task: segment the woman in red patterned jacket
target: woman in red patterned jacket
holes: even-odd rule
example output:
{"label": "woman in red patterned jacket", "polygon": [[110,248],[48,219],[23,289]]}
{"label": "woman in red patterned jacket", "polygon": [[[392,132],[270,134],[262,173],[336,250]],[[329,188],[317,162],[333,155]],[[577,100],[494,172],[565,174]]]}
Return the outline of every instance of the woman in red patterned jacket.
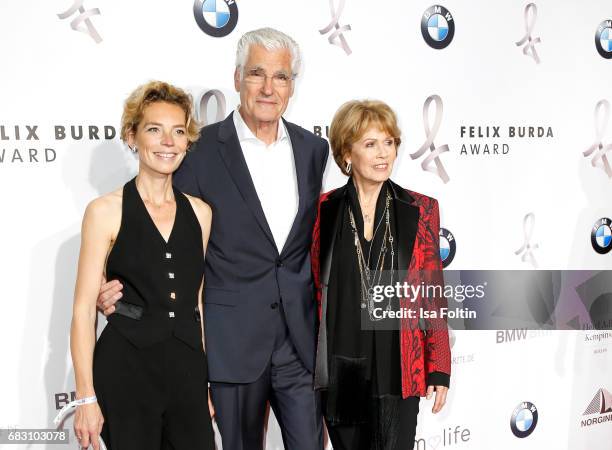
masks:
{"label": "woman in red patterned jacket", "polygon": [[[439,214],[437,200],[405,189],[389,180],[400,142],[400,132],[395,114],[385,103],[378,101],[350,101],[338,110],[332,122],[329,136],[334,158],[343,173],[349,177],[346,185],[321,196],[313,237],[312,261],[319,308],[320,324],[314,387],[322,392],[323,410],[334,450],[389,449],[413,449],[420,396],[436,396],[432,412],[437,413],[444,405],[450,380],[450,351],[446,322],[439,318],[419,318],[419,310],[438,311],[443,306],[444,298],[420,295],[392,299],[381,296],[377,286],[408,282],[411,286],[442,285],[442,267],[439,252]],[[406,317],[393,316],[393,312],[403,312]]]}

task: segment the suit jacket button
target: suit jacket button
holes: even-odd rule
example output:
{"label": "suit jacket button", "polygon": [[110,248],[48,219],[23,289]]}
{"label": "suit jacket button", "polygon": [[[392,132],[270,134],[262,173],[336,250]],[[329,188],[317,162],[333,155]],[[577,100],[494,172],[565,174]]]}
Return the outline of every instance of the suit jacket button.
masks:
{"label": "suit jacket button", "polygon": [[278,258],[276,261],[276,266],[279,267],[283,267],[283,264],[282,259]]}
{"label": "suit jacket button", "polygon": [[270,307],[272,309],[277,309],[279,305],[277,302],[275,302],[271,304]]}

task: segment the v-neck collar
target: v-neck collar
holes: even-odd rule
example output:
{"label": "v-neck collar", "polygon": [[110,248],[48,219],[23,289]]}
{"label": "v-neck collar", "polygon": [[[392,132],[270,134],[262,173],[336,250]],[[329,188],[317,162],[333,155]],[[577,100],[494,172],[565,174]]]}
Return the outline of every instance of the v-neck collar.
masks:
{"label": "v-neck collar", "polygon": [[385,208],[387,193],[388,189],[389,189],[387,181],[384,182],[379,192],[376,202],[373,221],[373,236],[368,240],[365,236],[365,226],[358,194],[353,178],[351,176],[347,183],[347,196],[349,204],[353,210],[358,234],[361,240],[369,245],[373,243],[377,228],[377,224],[381,221]]}
{"label": "v-neck collar", "polygon": [[173,237],[176,226],[177,218],[179,211],[179,193],[177,189],[173,186],[172,187],[175,199],[175,212],[172,227],[169,235],[167,241],[164,237],[155,223],[153,219],[146,206],[146,205],[137,188],[136,181],[136,176],[132,181],[136,196],[140,204],[144,210],[146,217],[165,246],[168,246]]}

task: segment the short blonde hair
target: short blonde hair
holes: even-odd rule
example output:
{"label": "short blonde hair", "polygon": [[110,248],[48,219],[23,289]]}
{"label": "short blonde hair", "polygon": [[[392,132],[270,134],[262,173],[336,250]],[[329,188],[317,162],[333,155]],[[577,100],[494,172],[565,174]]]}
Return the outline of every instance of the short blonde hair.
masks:
{"label": "short blonde hair", "polygon": [[136,132],[138,126],[142,120],[145,108],[152,103],[163,102],[179,106],[185,112],[186,124],[186,131],[190,146],[198,139],[200,126],[195,118],[192,96],[183,90],[168,83],[160,81],[151,81],[135,89],[125,101],[121,122],[121,139],[126,143],[130,132]]}
{"label": "short blonde hair", "polygon": [[397,123],[396,113],[385,103],[377,100],[353,100],[343,104],[335,114],[330,127],[329,138],[333,156],[336,163],[344,175],[351,175],[346,171],[345,158],[351,151],[352,145],[360,139],[371,126],[376,126],[393,137],[397,149],[401,142],[401,132]]}

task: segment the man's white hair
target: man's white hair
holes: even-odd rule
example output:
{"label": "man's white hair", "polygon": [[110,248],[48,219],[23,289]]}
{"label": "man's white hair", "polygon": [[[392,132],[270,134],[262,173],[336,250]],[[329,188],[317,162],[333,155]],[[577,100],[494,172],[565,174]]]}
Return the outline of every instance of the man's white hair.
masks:
{"label": "man's white hair", "polygon": [[289,36],[282,32],[272,28],[260,28],[246,33],[241,37],[237,45],[236,60],[236,67],[240,69],[240,73],[242,77],[245,64],[248,58],[249,50],[252,45],[259,45],[271,51],[285,49],[290,50],[291,60],[291,69],[293,77],[297,77],[301,63],[301,56],[298,44]]}

